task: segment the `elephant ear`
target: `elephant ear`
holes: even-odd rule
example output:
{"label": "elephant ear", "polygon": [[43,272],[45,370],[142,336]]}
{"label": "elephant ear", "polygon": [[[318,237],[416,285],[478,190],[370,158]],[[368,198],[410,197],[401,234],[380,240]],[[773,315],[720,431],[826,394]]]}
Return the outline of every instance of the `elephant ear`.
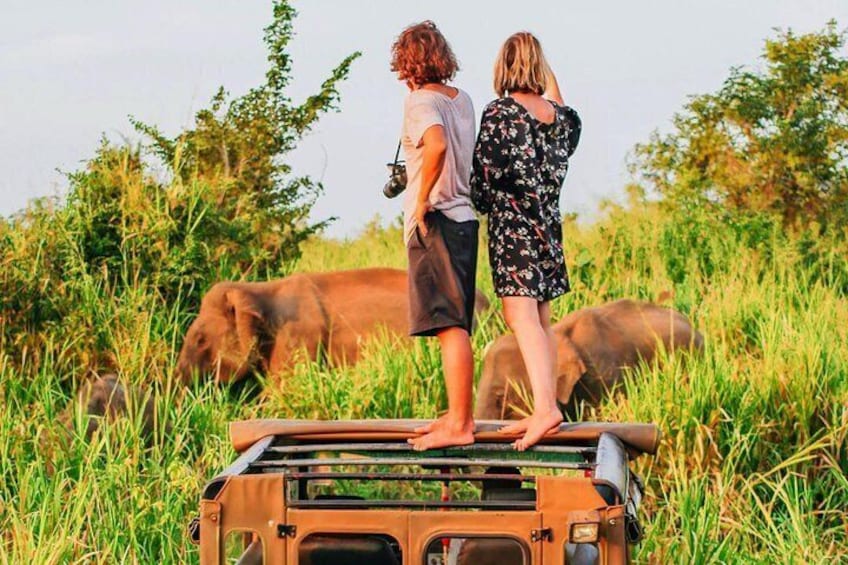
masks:
{"label": "elephant ear", "polygon": [[558,341],[557,362],[557,400],[563,405],[567,405],[572,395],[575,386],[582,376],[586,373],[587,369],[585,362],[569,337],[561,336]]}
{"label": "elephant ear", "polygon": [[225,293],[225,301],[228,314],[233,319],[240,347],[244,355],[248,356],[256,344],[259,336],[259,325],[261,317],[255,298],[250,293],[240,289],[231,289]]}

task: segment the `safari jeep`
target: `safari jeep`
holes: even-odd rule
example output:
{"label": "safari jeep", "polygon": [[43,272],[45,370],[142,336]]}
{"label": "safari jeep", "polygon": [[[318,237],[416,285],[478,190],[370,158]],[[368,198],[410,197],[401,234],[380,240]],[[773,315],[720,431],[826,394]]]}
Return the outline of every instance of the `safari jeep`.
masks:
{"label": "safari jeep", "polygon": [[660,433],[654,424],[566,423],[535,447],[519,454],[509,444],[515,438],[496,432],[505,422],[477,422],[476,443],[472,446],[420,452],[412,451],[406,441],[423,422],[410,420],[326,421],[255,420],[231,423],[230,436],[241,457],[203,488],[199,515],[190,526],[191,536],[200,546],[200,563],[206,565],[229,563],[312,565],[485,565],[621,564],[629,562],[631,548],[642,536],[636,513],[642,496],[642,482],[628,469],[628,458],[656,451]]}

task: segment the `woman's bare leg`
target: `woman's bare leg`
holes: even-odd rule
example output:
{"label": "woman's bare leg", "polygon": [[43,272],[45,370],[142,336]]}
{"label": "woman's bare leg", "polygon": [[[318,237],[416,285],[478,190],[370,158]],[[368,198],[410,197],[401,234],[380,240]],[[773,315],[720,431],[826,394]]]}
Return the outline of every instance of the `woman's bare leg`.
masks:
{"label": "woman's bare leg", "polygon": [[[551,322],[551,318],[550,301],[538,302],[539,321],[547,336],[549,341],[551,360],[551,367],[553,367],[554,391],[556,393],[557,363],[557,346],[556,337],[553,330]],[[500,431],[507,433],[525,433],[531,420],[532,416],[528,416],[512,424],[503,427]]]}
{"label": "woman's bare leg", "polygon": [[557,343],[555,334],[552,327],[550,301],[546,301],[538,303],[538,309],[540,322],[548,338],[549,342],[553,383],[554,391],[556,395],[558,366],[557,351]]}
{"label": "woman's bare leg", "polygon": [[550,309],[546,302],[541,304],[531,297],[503,297],[504,313],[507,323],[514,333],[524,360],[534,398],[534,408],[531,416],[515,424],[504,427],[502,431],[508,433],[524,433],[523,437],[515,442],[516,449],[523,450],[535,444],[548,432],[562,422],[562,415],[556,403],[554,376],[555,358],[556,353],[552,330],[550,326]]}

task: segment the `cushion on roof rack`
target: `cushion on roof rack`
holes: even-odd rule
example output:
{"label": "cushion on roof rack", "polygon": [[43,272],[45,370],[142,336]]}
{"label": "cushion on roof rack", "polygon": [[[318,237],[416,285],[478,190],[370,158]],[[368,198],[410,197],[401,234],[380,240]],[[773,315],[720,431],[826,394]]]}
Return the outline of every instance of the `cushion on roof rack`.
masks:
{"label": "cushion on roof rack", "polygon": [[[263,437],[270,436],[282,437],[299,443],[314,443],[338,441],[360,442],[400,441],[418,436],[413,430],[429,421],[423,420],[343,420],[331,421],[261,419],[257,420],[237,421],[230,423],[230,437],[236,451],[241,452]],[[540,443],[555,445],[576,445],[595,444],[602,433],[612,433],[635,455],[643,453],[655,454],[659,443],[661,433],[655,424],[636,423],[606,423],[581,422],[562,424],[557,432],[544,437]],[[519,434],[505,434],[498,431],[507,421],[476,421],[475,441],[479,443],[510,443],[518,438]]]}

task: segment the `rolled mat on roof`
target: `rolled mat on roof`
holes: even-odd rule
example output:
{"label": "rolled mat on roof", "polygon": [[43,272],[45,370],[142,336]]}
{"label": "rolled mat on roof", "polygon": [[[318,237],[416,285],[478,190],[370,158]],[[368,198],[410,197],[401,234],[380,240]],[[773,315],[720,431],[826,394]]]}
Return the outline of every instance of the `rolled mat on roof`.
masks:
{"label": "rolled mat on roof", "polygon": [[[429,422],[429,420],[344,420],[332,421],[260,419],[231,422],[230,427],[230,437],[236,452],[242,452],[264,436],[276,436],[304,442],[311,441],[325,442],[330,441],[368,442],[401,441],[419,436],[413,430]],[[610,433],[620,439],[624,445],[636,454],[644,453],[655,454],[661,437],[659,429],[655,424],[635,423],[609,423],[577,422],[579,423],[562,423],[558,431],[545,436],[540,443],[552,445],[561,444],[565,445],[595,443],[603,432]],[[508,434],[497,432],[501,427],[512,422],[487,420],[475,422],[475,442],[480,443],[506,443],[519,438],[521,434]]]}

